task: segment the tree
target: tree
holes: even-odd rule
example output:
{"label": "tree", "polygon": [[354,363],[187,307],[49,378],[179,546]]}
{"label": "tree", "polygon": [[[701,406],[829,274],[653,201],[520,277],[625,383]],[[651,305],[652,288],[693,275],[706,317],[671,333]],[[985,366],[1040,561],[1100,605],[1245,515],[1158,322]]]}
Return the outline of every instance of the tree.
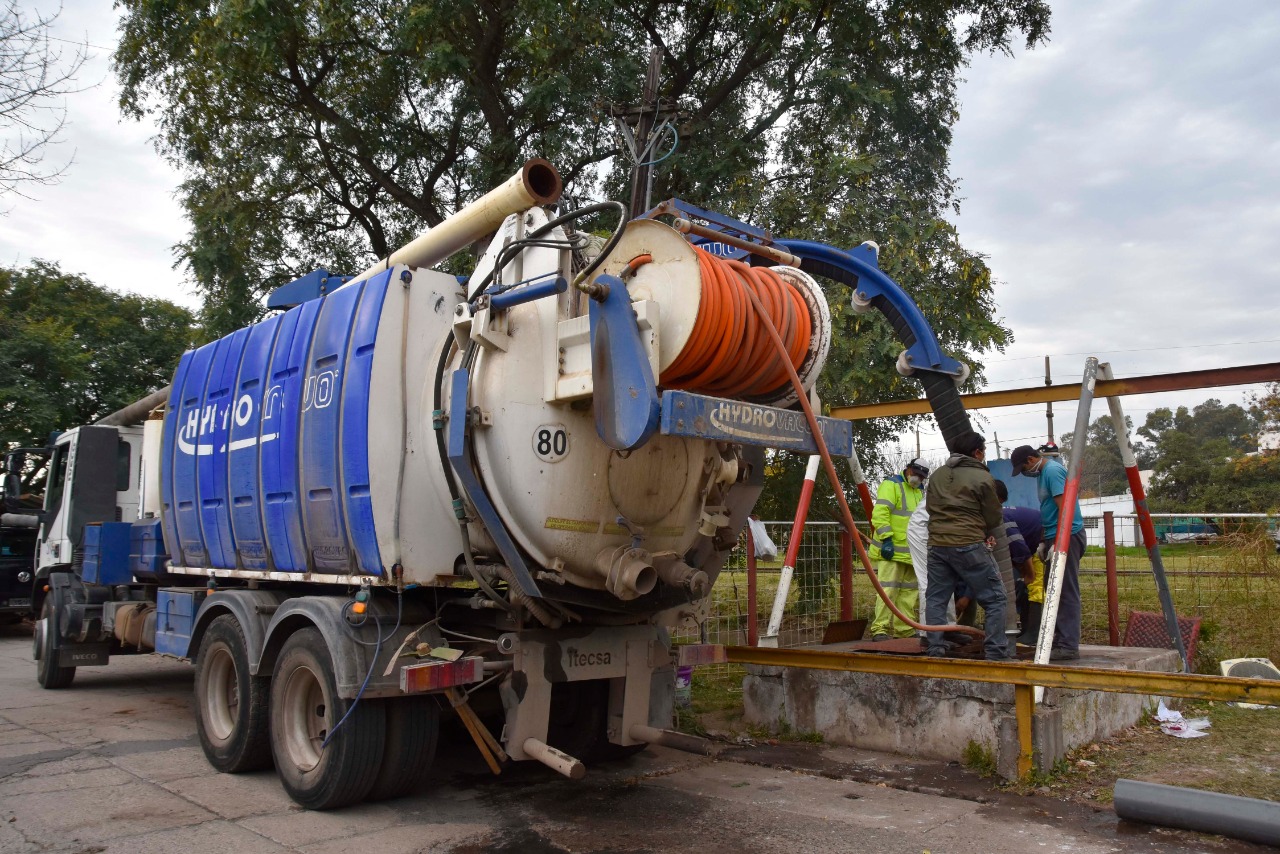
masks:
{"label": "tree", "polygon": [[166,301],[116,293],[79,276],[63,273],[56,265],[37,260],[25,269],[0,268],[0,441],[5,445],[44,445],[51,432],[91,423],[169,383],[183,351],[193,343],[194,319],[189,311]]}
{"label": "tree", "polygon": [[[1113,423],[1109,415],[1096,418],[1089,426],[1082,465],[1081,497],[1094,497],[1124,494],[1129,487]],[[1062,438],[1062,449],[1068,457],[1072,454],[1074,433],[1065,433]],[[1139,442],[1134,445],[1135,456],[1143,454],[1145,449],[1143,443]],[[1132,421],[1126,416],[1126,427],[1132,438]]]}
{"label": "tree", "polygon": [[0,153],[0,196],[9,193],[23,194],[24,187],[55,182],[69,164],[69,160],[57,166],[46,165],[46,154],[58,141],[66,122],[66,108],[61,99],[76,91],[75,78],[87,57],[86,46],[75,46],[69,53],[51,46],[49,32],[61,12],[46,16],[38,12],[28,16],[20,9],[17,0],[10,0],[0,13],[0,131],[4,137]]}
{"label": "tree", "polygon": [[1181,406],[1174,412],[1166,407],[1156,409],[1150,412],[1143,427],[1137,433],[1155,443],[1158,454],[1162,439],[1173,432],[1181,433],[1198,442],[1220,439],[1224,440],[1232,451],[1239,453],[1251,452],[1257,449],[1256,435],[1258,426],[1255,416],[1237,404],[1223,405],[1218,399],[1210,399],[1190,410]]}
{"label": "tree", "polygon": [[[780,235],[810,237],[849,247],[874,238],[883,268],[915,298],[949,352],[972,363],[971,390],[982,382],[981,352],[1003,349],[1012,337],[996,316],[990,272],[980,255],[964,248],[946,216],[957,208],[955,180],[947,172],[958,72],[973,51],[1008,51],[1015,37],[1036,45],[1049,33],[1047,0],[845,0],[720,3],[713,0],[584,0],[571,6],[547,0],[406,3],[401,0],[122,0],[122,37],[115,58],[126,114],[157,116],[161,150],[187,174],[180,192],[193,228],[179,252],[205,298],[203,320],[209,334],[223,334],[258,317],[263,293],[314,268],[356,272],[508,176],[525,156],[542,155],[558,165],[574,195],[623,197],[629,169],[603,104],[638,102],[650,43],[662,50],[662,99],[682,107],[678,146],[656,174],[655,199],[678,196],[759,224]],[[854,315],[846,288],[829,288],[836,340],[820,390],[824,400],[864,402],[919,395],[892,367],[903,346],[879,315]],[[910,421],[894,419],[858,425],[858,441],[871,465],[878,446]],[[795,487],[804,461],[780,459],[775,471]]]}
{"label": "tree", "polygon": [[1151,504],[1153,510],[1168,512],[1266,512],[1250,509],[1280,499],[1280,483],[1268,490],[1265,475],[1269,467],[1248,462],[1246,454],[1256,451],[1259,422],[1255,415],[1236,404],[1224,405],[1215,398],[1191,408],[1179,407],[1175,412],[1166,407],[1152,410],[1138,433],[1149,440],[1154,453]]}
{"label": "tree", "polygon": [[1249,411],[1257,426],[1259,433],[1280,431],[1280,382],[1274,382],[1266,385],[1262,391],[1251,395],[1249,399],[1250,407]]}

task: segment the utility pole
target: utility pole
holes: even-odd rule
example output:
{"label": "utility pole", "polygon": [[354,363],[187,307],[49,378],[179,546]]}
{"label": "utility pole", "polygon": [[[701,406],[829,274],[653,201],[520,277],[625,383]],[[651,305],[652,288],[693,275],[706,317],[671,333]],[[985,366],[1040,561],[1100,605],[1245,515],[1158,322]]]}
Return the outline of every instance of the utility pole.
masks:
{"label": "utility pole", "polygon": [[[1047,442],[1051,444],[1055,442],[1054,436],[1053,415],[1053,406],[1052,402],[1046,402],[1047,432]],[[1045,355],[1045,386],[1052,386],[1050,367],[1050,357]]]}
{"label": "utility pole", "polygon": [[662,55],[661,49],[655,46],[651,49],[649,65],[639,105],[608,105],[609,113],[613,118],[632,159],[630,211],[630,218],[638,217],[650,209],[655,161],[663,158],[655,156],[654,146],[672,130],[683,115],[675,103],[664,102],[659,93]]}
{"label": "utility pole", "polygon": [[656,46],[651,49],[650,62],[642,95],[642,100],[636,135],[638,156],[632,174],[632,188],[630,204],[630,216],[634,218],[641,215],[649,208],[652,180],[652,135],[659,106],[658,91],[661,69],[661,50]]}
{"label": "utility pole", "polygon": [[916,459],[920,458],[921,454],[921,446],[920,429],[918,425],[915,427],[916,449]]}
{"label": "utility pole", "polygon": [[998,432],[993,432],[993,436],[996,453],[996,458],[998,459],[1002,457],[998,436]]}

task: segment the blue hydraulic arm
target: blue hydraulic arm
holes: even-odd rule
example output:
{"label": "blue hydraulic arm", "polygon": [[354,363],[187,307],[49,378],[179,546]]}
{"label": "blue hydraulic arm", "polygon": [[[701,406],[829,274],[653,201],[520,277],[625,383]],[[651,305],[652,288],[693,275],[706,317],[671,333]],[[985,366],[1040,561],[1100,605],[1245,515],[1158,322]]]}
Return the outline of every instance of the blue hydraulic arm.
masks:
{"label": "blue hydraulic arm", "polygon": [[875,249],[864,244],[849,252],[818,242],[798,240],[780,240],[774,244],[802,259],[805,270],[848,285],[853,289],[855,310],[879,309],[892,323],[899,337],[907,347],[906,360],[911,369],[924,369],[959,377],[966,373],[964,366],[943,352],[932,329],[912,299],[888,276],[877,267]]}
{"label": "blue hydraulic arm", "polygon": [[511,570],[521,591],[532,598],[542,598],[542,594],[530,573],[518,548],[512,539],[469,462],[467,449],[469,373],[465,368],[453,371],[450,383],[450,416],[447,426],[447,457],[456,474],[459,483],[490,535],[507,565]]}

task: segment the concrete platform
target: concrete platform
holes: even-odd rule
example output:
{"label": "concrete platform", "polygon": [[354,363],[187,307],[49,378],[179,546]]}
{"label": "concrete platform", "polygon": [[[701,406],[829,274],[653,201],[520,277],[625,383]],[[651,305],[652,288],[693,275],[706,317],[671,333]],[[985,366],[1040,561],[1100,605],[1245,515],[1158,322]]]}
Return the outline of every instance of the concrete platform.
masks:
{"label": "concrete platform", "polygon": [[[994,753],[998,772],[1008,779],[1016,779],[1019,748],[1012,685],[748,665],[743,692],[746,720],[754,725],[820,734],[826,743],[941,760],[959,760],[971,740]],[[1154,707],[1159,698],[1148,695],[1050,689],[1036,709],[1033,726],[1036,769],[1046,769],[1072,749],[1109,736],[1136,723],[1146,709]],[[1072,666],[1176,673],[1181,667],[1177,652],[1161,649],[1085,646]],[[856,645],[864,653],[875,649],[865,642]],[[850,644],[812,648],[842,649]]]}

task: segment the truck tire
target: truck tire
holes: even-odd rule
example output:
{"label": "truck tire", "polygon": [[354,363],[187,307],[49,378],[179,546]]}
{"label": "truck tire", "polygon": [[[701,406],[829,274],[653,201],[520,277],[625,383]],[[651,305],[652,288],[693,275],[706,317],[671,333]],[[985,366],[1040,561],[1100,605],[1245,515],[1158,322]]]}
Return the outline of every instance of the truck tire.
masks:
{"label": "truck tire", "polygon": [[43,628],[37,627],[35,642],[38,646],[37,671],[38,682],[43,688],[53,690],[67,687],[73,682],[77,667],[60,666],[58,662],[60,650],[62,646],[57,627],[57,618],[54,598],[50,596],[45,598],[41,608],[41,617],[43,621]]}
{"label": "truck tire", "polygon": [[213,767],[222,773],[236,773],[269,767],[272,761],[269,723],[270,681],[264,677],[251,675],[247,646],[242,628],[234,616],[226,613],[214,619],[204,634],[196,656],[195,690],[197,731],[206,757]]}
{"label": "truck tire", "polygon": [[[375,783],[384,752],[385,718],[384,705],[371,701],[355,702],[339,698],[334,670],[325,639],[319,630],[309,627],[296,631],[285,643],[274,669],[270,695],[270,722],[271,744],[277,772],[288,795],[303,807],[316,810],[331,809],[355,803],[365,798]],[[345,720],[326,747],[322,742],[346,715]]]}
{"label": "truck tire", "polygon": [[607,742],[606,732],[609,692],[608,680],[591,680],[553,683],[552,688],[548,722],[547,744],[587,763],[598,753],[602,741]]}
{"label": "truck tire", "polygon": [[408,698],[382,700],[386,718],[386,735],[381,764],[377,778],[366,799],[370,801],[390,800],[410,794],[422,786],[431,770],[437,747],[440,725],[439,705],[435,698],[427,696],[414,696]]}

